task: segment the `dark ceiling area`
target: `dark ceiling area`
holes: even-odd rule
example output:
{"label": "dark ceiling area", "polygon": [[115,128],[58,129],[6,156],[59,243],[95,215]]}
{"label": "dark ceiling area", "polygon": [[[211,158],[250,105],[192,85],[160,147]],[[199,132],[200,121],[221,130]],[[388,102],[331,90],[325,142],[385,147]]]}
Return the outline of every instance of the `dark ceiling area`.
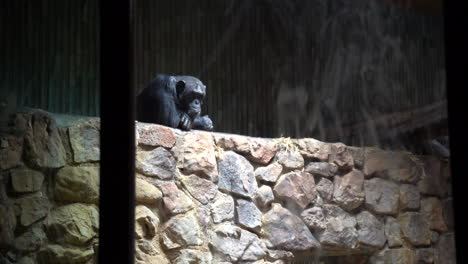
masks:
{"label": "dark ceiling area", "polygon": [[[357,0],[353,1],[337,0],[271,0],[163,1],[139,0],[133,2],[132,27],[133,86],[140,91],[158,73],[196,76],[207,85],[207,96],[203,110],[214,120],[215,131],[262,137],[310,137],[329,142],[342,142],[349,145],[404,149],[422,154],[447,152],[447,117],[444,31],[442,0]],[[42,1],[21,0],[0,2],[0,31],[6,42],[1,43],[1,55],[7,63],[0,65],[2,116],[16,106],[35,107],[58,113],[91,116],[99,116],[99,44],[99,6],[96,0],[57,1],[53,0]]]}

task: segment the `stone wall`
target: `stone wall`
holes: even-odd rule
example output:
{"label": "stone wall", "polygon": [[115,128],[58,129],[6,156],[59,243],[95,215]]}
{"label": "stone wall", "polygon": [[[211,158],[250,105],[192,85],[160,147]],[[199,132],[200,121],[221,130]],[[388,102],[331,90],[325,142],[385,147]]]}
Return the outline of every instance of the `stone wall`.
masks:
{"label": "stone wall", "polygon": [[[184,132],[157,125],[137,123],[136,194],[136,263],[290,263],[296,261],[312,262],[320,259],[326,263],[455,263],[449,161],[431,157],[415,156],[405,152],[394,152],[371,148],[356,148],[337,143],[326,143],[311,139],[267,139],[198,131]],[[48,113],[37,111],[29,114],[19,114],[13,119],[14,135],[2,137],[0,155],[1,182],[0,199],[0,226],[0,263],[95,263],[98,243],[98,149],[99,120],[73,122],[60,126]]]}
{"label": "stone wall", "polygon": [[0,264],[17,263],[25,264],[84,263],[89,264],[96,263],[97,256],[99,215],[98,211],[99,189],[99,120],[92,120],[75,124],[69,127],[60,127],[50,114],[42,111],[36,111],[28,113],[19,113],[11,120],[10,135],[1,136],[0,160]]}

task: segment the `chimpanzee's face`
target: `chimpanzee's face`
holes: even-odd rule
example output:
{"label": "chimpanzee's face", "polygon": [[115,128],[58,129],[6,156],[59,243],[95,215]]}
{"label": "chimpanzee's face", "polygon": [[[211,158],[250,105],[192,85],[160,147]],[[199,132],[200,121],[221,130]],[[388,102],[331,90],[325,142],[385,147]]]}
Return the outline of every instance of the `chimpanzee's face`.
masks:
{"label": "chimpanzee's face", "polygon": [[196,78],[189,76],[178,76],[181,80],[178,81],[176,87],[179,100],[180,107],[192,118],[196,116],[201,114],[201,109],[202,105],[206,92],[206,87],[201,81]]}

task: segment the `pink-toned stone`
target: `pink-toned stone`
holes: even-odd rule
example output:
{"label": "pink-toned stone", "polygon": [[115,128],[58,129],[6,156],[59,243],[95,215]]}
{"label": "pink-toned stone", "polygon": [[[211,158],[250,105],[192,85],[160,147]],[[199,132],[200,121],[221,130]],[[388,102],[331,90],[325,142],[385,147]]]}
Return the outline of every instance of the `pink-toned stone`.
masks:
{"label": "pink-toned stone", "polygon": [[384,263],[399,264],[416,264],[417,262],[417,257],[414,251],[408,248],[403,247],[403,248],[388,249],[385,253]]}
{"label": "pink-toned stone", "polygon": [[210,181],[199,177],[196,175],[191,175],[187,176],[182,176],[181,181],[184,186],[192,196],[202,204],[206,205],[210,201],[214,198],[217,192],[217,186]]}
{"label": "pink-toned stone", "polygon": [[436,195],[442,197],[446,196],[449,191],[451,187],[446,177],[443,177],[442,173],[441,162],[439,158],[435,157],[429,157],[419,157],[423,160],[424,168],[424,172],[422,175],[421,179],[418,183],[418,187],[419,191],[423,194],[430,195]]}
{"label": "pink-toned stone", "polygon": [[138,144],[157,147],[160,146],[167,148],[172,148],[176,142],[176,137],[174,131],[170,128],[162,125],[154,124],[137,123],[136,126],[139,137]]}
{"label": "pink-toned stone", "polygon": [[364,156],[364,166],[363,171],[366,176],[375,176],[389,179],[405,183],[416,183],[420,178],[423,172],[422,164],[418,158],[410,153],[406,152],[387,151],[374,148],[366,148]]}
{"label": "pink-toned stone", "polygon": [[333,196],[334,187],[333,182],[328,179],[322,177],[316,186],[316,189],[320,196],[324,201],[328,202],[332,200]]}
{"label": "pink-toned stone", "polygon": [[364,179],[364,175],[358,170],[353,170],[342,177],[336,176],[334,178],[334,185],[333,200],[344,209],[348,211],[352,210],[360,206],[364,200],[365,194],[363,188]]}
{"label": "pink-toned stone", "polygon": [[350,152],[348,151],[347,146],[342,143],[333,143],[335,144],[331,144],[331,154],[329,157],[329,162],[331,162],[335,163],[338,167],[339,168],[343,170],[349,170],[353,168],[354,166],[354,161],[352,156]]}
{"label": "pink-toned stone", "polygon": [[195,246],[200,245],[203,243],[201,230],[194,213],[190,212],[191,213],[181,214],[173,217],[164,224],[164,230],[162,235],[162,239],[165,246],[169,249],[177,248],[183,246]]}
{"label": "pink-toned stone", "polygon": [[317,159],[321,161],[328,161],[330,153],[331,153],[331,145],[311,138],[305,138],[303,139],[299,139],[293,140],[293,144],[298,147],[299,151],[304,157],[309,158]]}
{"label": "pink-toned stone", "polygon": [[384,231],[384,227],[383,223],[378,220],[375,216],[367,211],[361,211],[356,217],[357,224],[358,228],[358,237],[359,243],[363,244],[363,245],[372,247],[381,248],[385,245],[386,239]]}
{"label": "pink-toned stone", "polygon": [[284,149],[280,151],[276,154],[276,158],[279,164],[280,163],[284,167],[291,170],[296,169],[301,169],[304,165],[304,159],[300,153],[300,152],[294,150],[288,149]]}
{"label": "pink-toned stone", "polygon": [[310,230],[315,231],[319,230],[320,231],[325,229],[326,227],[325,217],[323,211],[321,207],[313,207],[305,210],[301,213],[301,217],[304,223],[308,226]]}
{"label": "pink-toned stone", "polygon": [[273,183],[277,180],[283,169],[282,165],[276,162],[264,167],[258,167],[255,171],[254,173],[257,180],[265,181],[268,182]]}
{"label": "pink-toned stone", "polygon": [[293,205],[297,206],[302,209],[304,209],[310,204],[316,203],[317,194],[315,188],[315,184],[314,177],[310,174],[306,172],[291,172],[280,177],[276,184],[274,188],[274,193],[277,198]]}
{"label": "pink-toned stone", "polygon": [[332,163],[326,162],[310,162],[305,166],[304,170],[315,175],[323,177],[334,177],[338,170],[338,166]]}
{"label": "pink-toned stone", "polygon": [[249,138],[245,136],[235,135],[225,134],[221,134],[215,133],[213,135],[217,146],[225,150],[230,150],[243,154],[248,154],[250,151],[250,145]]}
{"label": "pink-toned stone", "polygon": [[180,168],[183,173],[188,174],[200,174],[205,176],[213,182],[218,182],[218,171],[214,147],[214,143],[213,138],[210,133],[206,132],[197,131],[195,132],[191,132],[177,138],[176,144],[173,150],[174,153],[177,158],[177,167]]}
{"label": "pink-toned stone", "polygon": [[429,228],[428,220],[423,214],[416,212],[406,212],[400,214],[397,219],[398,223],[399,222],[403,237],[405,239],[410,242],[414,246],[429,246],[431,242],[431,232]]}
{"label": "pink-toned stone", "polygon": [[392,248],[401,246],[403,242],[402,239],[402,235],[401,233],[400,226],[396,219],[392,217],[387,217],[385,221],[385,225],[384,229],[386,237],[388,242],[388,246]]}
{"label": "pink-toned stone", "polygon": [[163,200],[165,208],[172,215],[184,213],[188,211],[194,207],[193,202],[183,192],[178,189],[177,185],[173,182],[162,182],[159,186],[163,194]]}
{"label": "pink-toned stone", "polygon": [[404,210],[408,209],[409,210],[415,210],[419,209],[420,205],[420,195],[419,191],[415,185],[405,184],[404,184],[400,186],[400,209]]}
{"label": "pink-toned stone", "polygon": [[440,232],[444,232],[448,230],[447,226],[444,220],[443,213],[443,207],[442,202],[438,199],[434,197],[430,197],[422,199],[421,204],[421,211],[425,217],[429,221],[429,225],[430,229],[435,230]]}
{"label": "pink-toned stone", "polygon": [[[457,248],[455,244],[455,234],[452,232],[448,232],[441,235],[439,241],[436,246],[435,249],[434,260],[434,264],[455,264],[457,263],[456,258],[457,254],[456,249]],[[462,250],[464,249],[462,246]]]}
{"label": "pink-toned stone", "polygon": [[399,199],[399,187],[395,183],[379,178],[373,178],[373,179],[364,181],[365,199],[365,204],[367,208],[373,212],[378,214],[395,215],[398,213]]}
{"label": "pink-toned stone", "polygon": [[263,215],[263,231],[266,238],[274,246],[278,249],[291,250],[306,250],[320,247],[320,243],[316,240],[307,227],[298,216],[294,215],[288,210],[280,205],[281,204],[274,203],[269,211]]}
{"label": "pink-toned stone", "polygon": [[258,138],[251,138],[250,141],[250,149],[249,154],[247,158],[252,161],[261,164],[268,164],[271,160],[276,154],[277,148],[276,144],[271,140],[262,139]]}
{"label": "pink-toned stone", "polygon": [[430,264],[434,263],[434,249],[432,248],[420,248],[422,249],[417,249],[416,252],[418,260],[419,263],[424,264]]}

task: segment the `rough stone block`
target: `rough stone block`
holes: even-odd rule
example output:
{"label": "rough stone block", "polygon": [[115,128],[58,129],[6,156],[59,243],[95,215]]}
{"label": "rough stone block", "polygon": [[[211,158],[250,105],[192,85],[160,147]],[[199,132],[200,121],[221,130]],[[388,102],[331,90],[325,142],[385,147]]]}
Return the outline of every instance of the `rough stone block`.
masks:
{"label": "rough stone block", "polygon": [[263,231],[266,238],[271,242],[273,246],[279,249],[290,250],[306,250],[320,247],[320,243],[316,240],[307,227],[300,218],[293,214],[288,210],[282,207],[280,204],[274,203],[269,211],[263,215]]}
{"label": "rough stone block", "polygon": [[315,188],[315,184],[314,177],[310,174],[306,172],[291,172],[280,177],[275,186],[273,190],[276,197],[301,209],[305,209],[309,204],[312,204],[316,201],[317,195]]}
{"label": "rough stone block", "polygon": [[99,174],[99,167],[87,167],[62,167],[57,173],[55,180],[56,180],[55,187],[55,194],[54,198],[59,201],[93,203],[96,204],[99,202],[99,185],[100,181]]}
{"label": "rough stone block", "polygon": [[76,163],[91,162],[95,162],[100,160],[100,124],[99,120],[88,120],[90,121],[83,122],[68,128],[68,131],[71,147],[73,151],[73,158]]}
{"label": "rough stone block", "polygon": [[350,211],[360,206],[364,200],[365,194],[363,188],[364,179],[364,175],[359,170],[353,170],[342,177],[338,176],[334,177],[334,185],[333,200],[345,210]]}
{"label": "rough stone block", "polygon": [[32,170],[25,168],[20,168],[16,169],[12,169],[10,173],[12,186],[14,191],[19,193],[34,192],[40,190],[41,187],[44,180],[44,175],[40,172]]}
{"label": "rough stone block", "polygon": [[364,181],[365,199],[365,204],[368,209],[378,214],[396,215],[398,213],[399,199],[399,195],[400,191],[398,185],[392,182],[379,178],[373,178],[373,179]]}
{"label": "rough stone block", "polygon": [[149,124],[137,122],[136,127],[139,136],[138,139],[138,144],[149,146],[171,148],[175,145],[176,141],[176,136],[174,132],[171,128],[161,125],[155,124]]}
{"label": "rough stone block", "polygon": [[253,167],[244,157],[232,151],[228,151],[223,153],[219,160],[218,166],[219,170],[219,179],[218,186],[220,190],[227,191],[246,198],[253,199],[258,188],[257,183],[255,179]]}

